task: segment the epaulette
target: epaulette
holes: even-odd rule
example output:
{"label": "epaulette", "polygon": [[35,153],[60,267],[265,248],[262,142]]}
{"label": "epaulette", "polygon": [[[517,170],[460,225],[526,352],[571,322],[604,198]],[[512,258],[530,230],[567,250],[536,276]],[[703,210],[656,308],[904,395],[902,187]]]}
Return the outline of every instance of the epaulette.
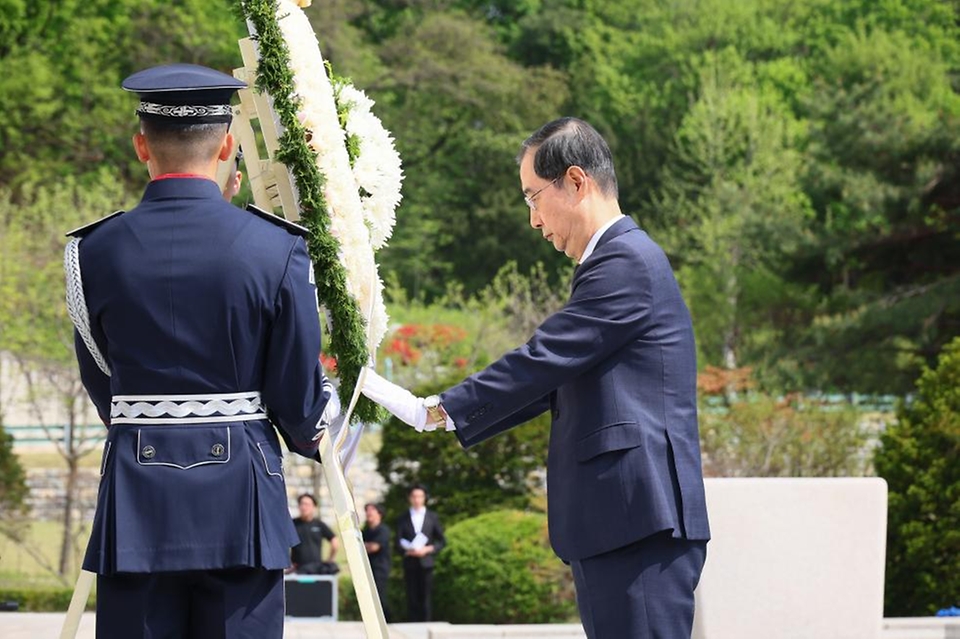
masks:
{"label": "epaulette", "polygon": [[283,228],[293,234],[305,237],[309,237],[309,231],[304,227],[284,219],[249,203],[246,210],[274,224]]}
{"label": "epaulette", "polygon": [[91,223],[80,227],[68,232],[66,235],[70,237],[81,237],[87,234],[94,229],[105,222],[124,213],[124,210],[119,210]]}

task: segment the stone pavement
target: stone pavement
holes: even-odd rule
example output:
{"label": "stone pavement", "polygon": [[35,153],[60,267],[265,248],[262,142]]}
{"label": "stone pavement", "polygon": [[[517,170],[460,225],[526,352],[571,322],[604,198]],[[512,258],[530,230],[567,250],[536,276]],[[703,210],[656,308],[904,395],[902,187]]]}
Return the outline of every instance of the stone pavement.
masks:
{"label": "stone pavement", "polygon": [[[390,639],[582,639],[586,636],[578,624],[529,625],[505,626],[483,625],[451,625],[445,622],[434,622],[419,624],[391,624]],[[64,613],[0,613],[0,639],[57,639],[61,628]],[[365,639],[366,635],[361,622],[336,622],[296,619],[288,619],[285,626],[284,639]],[[95,639],[95,613],[84,613],[76,639]]]}
{"label": "stone pavement", "polygon": [[[525,625],[452,625],[441,621],[423,624],[391,624],[390,639],[584,639],[585,635],[578,624]],[[960,618],[927,618],[883,619],[882,639],[960,639]],[[64,613],[0,613],[0,639],[54,639],[58,638]],[[361,622],[332,622],[297,619],[287,619],[284,639],[366,639]],[[94,613],[84,613],[77,639],[94,639]],[[796,628],[790,630],[784,629],[783,637],[807,637],[802,634],[795,634]],[[816,639],[832,639],[841,635],[832,635]]]}
{"label": "stone pavement", "polygon": [[[57,639],[64,619],[64,613],[0,613],[0,638],[5,639]],[[365,639],[365,634],[361,622],[330,622],[294,619],[289,619],[285,626],[284,639]],[[391,629],[390,639],[430,639],[429,626],[446,624],[395,624]],[[95,613],[84,613],[76,639],[95,639]]]}

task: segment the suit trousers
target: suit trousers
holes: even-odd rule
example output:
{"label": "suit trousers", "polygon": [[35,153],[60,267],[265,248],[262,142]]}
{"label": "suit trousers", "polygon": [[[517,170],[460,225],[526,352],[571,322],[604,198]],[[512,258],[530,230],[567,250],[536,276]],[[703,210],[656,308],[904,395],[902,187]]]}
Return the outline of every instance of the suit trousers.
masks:
{"label": "suit trousers", "polygon": [[588,639],[691,639],[694,613],[694,594],[706,557],[706,542],[671,538],[671,531],[664,531],[607,553],[571,562],[582,623]]}
{"label": "suit trousers", "polygon": [[432,613],[432,597],[433,567],[427,568],[423,567],[419,558],[404,558],[403,563],[405,584],[406,588],[408,622],[420,622],[431,621]]}
{"label": "suit trousers", "polygon": [[97,592],[96,639],[281,639],[283,634],[284,606],[283,571],[254,568],[233,568],[220,570],[153,573],[120,573],[98,576]]}

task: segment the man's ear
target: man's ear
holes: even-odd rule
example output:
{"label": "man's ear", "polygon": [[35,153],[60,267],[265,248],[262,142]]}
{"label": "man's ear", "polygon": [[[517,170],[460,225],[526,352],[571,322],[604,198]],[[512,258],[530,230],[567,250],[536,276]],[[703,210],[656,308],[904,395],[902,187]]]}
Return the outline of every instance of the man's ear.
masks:
{"label": "man's ear", "polygon": [[588,176],[582,168],[576,165],[573,165],[567,169],[566,177],[574,186],[578,194],[581,196],[585,193],[584,189]]}
{"label": "man's ear", "polygon": [[139,161],[146,164],[150,159],[150,152],[144,135],[141,131],[133,135],[132,142]]}
{"label": "man's ear", "polygon": [[218,156],[219,161],[226,161],[232,158],[234,147],[234,137],[229,131],[225,136]]}

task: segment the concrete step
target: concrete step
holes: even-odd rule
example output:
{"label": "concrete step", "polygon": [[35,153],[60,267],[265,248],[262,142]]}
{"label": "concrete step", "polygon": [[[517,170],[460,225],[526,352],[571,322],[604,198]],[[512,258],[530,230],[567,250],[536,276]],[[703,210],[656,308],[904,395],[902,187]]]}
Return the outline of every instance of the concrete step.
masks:
{"label": "concrete step", "polygon": [[960,639],[960,618],[954,617],[920,617],[916,618],[884,618],[882,639]]}

